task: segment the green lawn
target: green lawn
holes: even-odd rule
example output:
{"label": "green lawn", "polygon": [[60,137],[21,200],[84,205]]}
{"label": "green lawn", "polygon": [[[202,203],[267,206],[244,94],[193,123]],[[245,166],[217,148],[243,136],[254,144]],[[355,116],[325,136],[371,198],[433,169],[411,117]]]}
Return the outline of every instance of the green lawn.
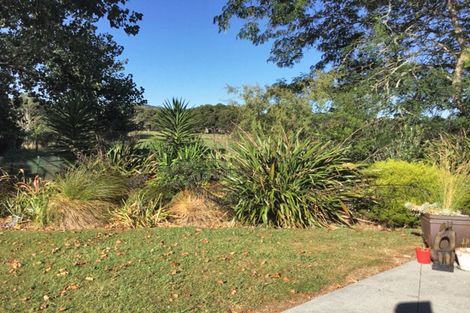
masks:
{"label": "green lawn", "polygon": [[406,254],[410,255],[418,240],[404,231],[400,232],[359,231],[347,229],[331,230],[287,230],[232,228],[214,230],[189,228],[162,228],[146,230],[62,232],[0,231],[0,312],[200,312],[246,312],[270,305],[275,305],[270,311],[289,300],[302,298],[349,281],[353,278],[391,266]]}
{"label": "green lawn", "polygon": [[[227,149],[230,144],[231,144],[232,140],[229,134],[196,134],[196,136],[199,136],[208,147],[215,149]],[[159,135],[159,131],[134,131],[128,134],[131,136],[134,136],[140,139],[149,139],[155,137]]]}

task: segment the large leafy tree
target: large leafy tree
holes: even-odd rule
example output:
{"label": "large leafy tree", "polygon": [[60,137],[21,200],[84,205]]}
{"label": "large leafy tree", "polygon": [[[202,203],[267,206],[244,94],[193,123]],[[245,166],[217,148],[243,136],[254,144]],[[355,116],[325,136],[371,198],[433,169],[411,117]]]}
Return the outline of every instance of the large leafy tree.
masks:
{"label": "large leafy tree", "polygon": [[[80,98],[80,105],[85,105],[92,116],[90,123],[94,132],[98,134],[116,133],[128,129],[135,105],[143,102],[142,89],[137,88],[131,76],[123,73],[124,62],[118,59],[124,49],[115,42],[110,34],[98,33],[97,22],[102,19],[107,19],[111,27],[123,29],[129,35],[137,35],[139,28],[137,24],[143,15],[125,8],[126,0],[102,0],[70,1],[52,0],[34,1],[22,0],[16,1],[0,0],[0,94],[11,100],[26,92],[51,109],[59,108],[71,98]],[[59,124],[51,123],[60,136],[62,131]]]}
{"label": "large leafy tree", "polygon": [[[312,65],[312,75],[317,70],[329,71],[334,74],[331,81],[334,91],[330,98],[336,105],[365,103],[368,108],[373,107],[385,114],[426,114],[445,111],[465,117],[470,114],[468,95],[470,83],[468,77],[469,55],[470,6],[466,0],[418,0],[414,1],[400,0],[271,0],[228,0],[221,13],[215,20],[221,30],[226,30],[233,18],[243,19],[244,23],[238,34],[239,38],[251,40],[255,45],[273,42],[270,60],[280,66],[291,66],[302,58],[308,49],[315,48],[322,53],[320,61]],[[337,97],[347,97],[348,101],[342,101]]]}

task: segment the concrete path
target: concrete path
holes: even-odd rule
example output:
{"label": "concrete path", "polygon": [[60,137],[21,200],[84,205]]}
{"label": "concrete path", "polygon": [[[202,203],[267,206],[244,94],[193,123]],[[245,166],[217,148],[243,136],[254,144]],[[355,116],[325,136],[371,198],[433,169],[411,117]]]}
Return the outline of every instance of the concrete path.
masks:
{"label": "concrete path", "polygon": [[314,299],[304,304],[286,311],[285,313],[417,313],[465,313],[470,312],[470,272],[466,272],[456,268],[453,273],[433,271],[430,265],[423,265],[421,280],[421,295],[418,299],[420,266],[417,262],[413,261],[393,269],[368,278]]}

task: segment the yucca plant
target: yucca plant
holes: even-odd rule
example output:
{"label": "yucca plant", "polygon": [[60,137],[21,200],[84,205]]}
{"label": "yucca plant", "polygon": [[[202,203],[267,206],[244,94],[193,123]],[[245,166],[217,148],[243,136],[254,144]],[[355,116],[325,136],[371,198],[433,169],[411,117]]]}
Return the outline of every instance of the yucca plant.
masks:
{"label": "yucca plant", "polygon": [[165,101],[159,115],[158,124],[161,139],[170,147],[173,153],[175,153],[182,146],[194,140],[193,130],[196,125],[196,121],[192,113],[188,108],[188,103],[181,99],[176,99],[174,98],[170,101]]}
{"label": "yucca plant", "polygon": [[347,223],[351,213],[348,208],[348,203],[360,194],[355,193],[355,186],[361,181],[359,172],[354,165],[346,162],[343,148],[300,139],[298,135],[284,136],[275,138],[271,137],[251,136],[245,133],[238,143],[232,149],[227,157],[228,164],[224,170],[225,174],[223,180],[227,195],[233,206],[237,218],[243,222],[256,225],[261,224],[280,227],[297,227],[324,226],[330,223]]}

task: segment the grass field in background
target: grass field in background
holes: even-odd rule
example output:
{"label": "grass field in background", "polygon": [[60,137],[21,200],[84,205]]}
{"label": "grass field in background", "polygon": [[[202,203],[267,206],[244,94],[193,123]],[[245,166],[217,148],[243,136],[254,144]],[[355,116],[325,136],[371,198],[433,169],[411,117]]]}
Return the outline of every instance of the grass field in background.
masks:
{"label": "grass field in background", "polygon": [[[230,134],[195,134],[200,137],[208,147],[215,149],[227,149],[230,144],[231,144],[232,140]],[[128,134],[131,136],[134,136],[140,139],[148,139],[159,136],[159,131],[135,131]]]}
{"label": "grass field in background", "polygon": [[340,229],[334,231],[319,229],[310,230],[247,228],[206,229],[184,228],[158,228],[148,230],[60,232],[6,231],[0,232],[0,312],[244,312],[263,309],[267,312],[274,312],[287,307],[286,303],[305,300],[307,296],[337,287],[358,277],[371,274],[394,265],[406,254],[411,255],[413,248],[419,240],[405,232]]}
{"label": "grass field in background", "polygon": [[[24,169],[27,176],[33,176],[38,175],[43,178],[52,179],[67,163],[64,159],[45,149],[41,149],[37,152],[33,149],[21,149],[9,151],[5,156],[0,156],[0,168],[6,170],[12,174],[17,174],[20,169]],[[220,134],[198,134],[207,146],[213,149],[227,149],[231,142],[230,135]],[[129,134],[130,135],[142,139],[149,139],[158,135],[158,132],[154,131],[136,131]]]}

